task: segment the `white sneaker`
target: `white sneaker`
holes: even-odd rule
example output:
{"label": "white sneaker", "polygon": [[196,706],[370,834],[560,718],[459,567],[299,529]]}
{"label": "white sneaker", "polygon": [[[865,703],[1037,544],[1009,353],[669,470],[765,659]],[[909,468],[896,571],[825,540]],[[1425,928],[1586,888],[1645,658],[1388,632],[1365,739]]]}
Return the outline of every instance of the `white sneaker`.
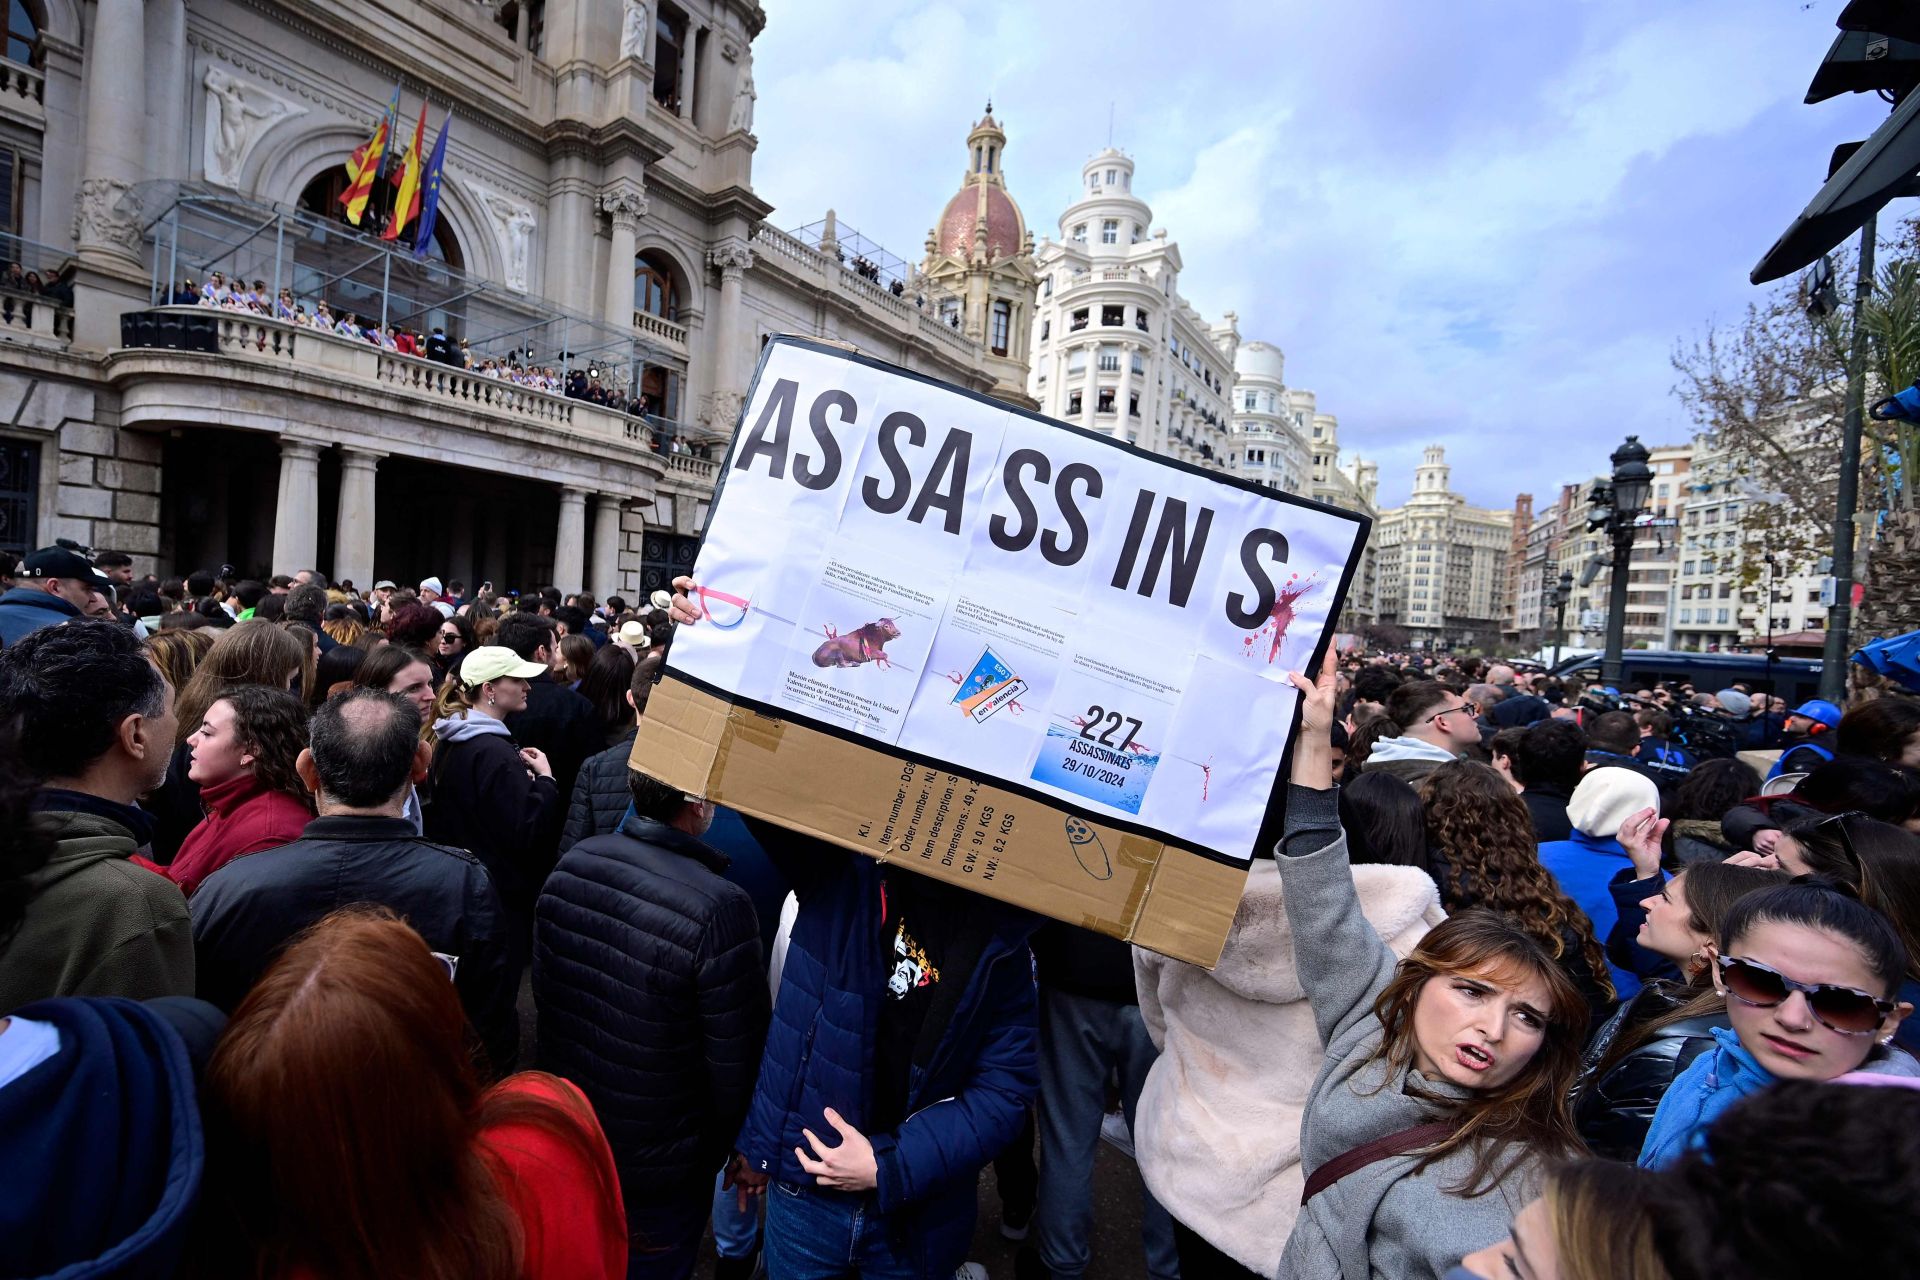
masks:
{"label": "white sneaker", "polygon": [[985,1266],[981,1263],[969,1261],[962,1264],[953,1275],[953,1280],[989,1280],[989,1274]]}
{"label": "white sneaker", "polygon": [[1131,1158],[1135,1157],[1133,1141],[1123,1113],[1119,1111],[1105,1113],[1101,1126],[1101,1138]]}

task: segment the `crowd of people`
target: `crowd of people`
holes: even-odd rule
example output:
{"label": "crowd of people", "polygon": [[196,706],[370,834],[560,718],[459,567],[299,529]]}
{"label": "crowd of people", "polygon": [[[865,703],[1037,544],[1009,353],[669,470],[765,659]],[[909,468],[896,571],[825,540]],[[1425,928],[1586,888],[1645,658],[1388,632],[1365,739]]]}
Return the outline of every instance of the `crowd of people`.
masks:
{"label": "crowd of people", "polygon": [[[1098,1276],[1093,1172],[1103,1133],[1123,1132],[1137,1159],[1143,1268],[1154,1278],[1357,1276],[1674,1280],[1902,1273],[1920,1246],[1920,1067],[1908,1018],[1920,990],[1920,703],[1888,690],[1845,706],[1773,706],[1760,689],[1600,691],[1471,658],[1352,657],[1294,677],[1301,718],[1273,814],[1278,843],[1257,855],[1218,965],[1187,965],[730,811],[629,767],[631,745],[677,629],[701,621],[687,578],[644,602],[426,580],[357,589],[310,569],[261,581],[222,569],[140,579],[131,558],[60,545],[24,557],[0,605],[0,1273],[124,1276],[688,1277],[710,1237],[717,1277],[984,1279],[970,1254],[988,1166],[1018,1280]],[[1736,753],[1769,741],[1782,755],[1771,780]]]}

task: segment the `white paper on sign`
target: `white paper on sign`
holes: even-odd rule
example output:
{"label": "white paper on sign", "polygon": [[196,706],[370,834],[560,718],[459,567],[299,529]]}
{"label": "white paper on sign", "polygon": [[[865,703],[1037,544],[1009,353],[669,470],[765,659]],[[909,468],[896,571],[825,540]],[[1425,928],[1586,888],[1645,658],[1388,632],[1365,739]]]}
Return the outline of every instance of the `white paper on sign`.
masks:
{"label": "white paper on sign", "polygon": [[1325,640],[1367,532],[1368,520],[1170,461],[836,349],[784,337],[768,345],[722,474],[695,571],[704,625],[681,629],[669,653],[669,669],[764,710],[1034,795],[1238,864],[1248,860],[1288,739],[1298,698],[1285,673],[1305,668]]}

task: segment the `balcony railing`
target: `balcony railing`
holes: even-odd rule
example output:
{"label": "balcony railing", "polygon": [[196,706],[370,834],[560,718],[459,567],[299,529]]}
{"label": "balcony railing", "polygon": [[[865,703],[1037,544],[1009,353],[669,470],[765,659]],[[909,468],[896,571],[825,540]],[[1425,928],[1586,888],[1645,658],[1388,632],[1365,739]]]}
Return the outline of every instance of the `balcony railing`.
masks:
{"label": "balcony railing", "polygon": [[262,316],[189,306],[169,306],[123,316],[123,350],[158,350],[196,357],[214,356],[250,365],[322,373],[333,379],[357,380],[417,399],[465,412],[491,415],[603,440],[629,442],[652,451],[662,451],[654,420],[617,412],[604,406],[381,347],[324,330],[301,327]]}
{"label": "balcony railing", "polygon": [[27,123],[44,126],[45,115],[44,100],[44,76],[39,70],[8,59],[0,59],[0,113],[14,117]]}
{"label": "balcony railing", "polygon": [[684,352],[687,344],[687,331],[685,326],[645,311],[637,310],[633,313],[633,326],[638,331],[658,338],[677,347]]}

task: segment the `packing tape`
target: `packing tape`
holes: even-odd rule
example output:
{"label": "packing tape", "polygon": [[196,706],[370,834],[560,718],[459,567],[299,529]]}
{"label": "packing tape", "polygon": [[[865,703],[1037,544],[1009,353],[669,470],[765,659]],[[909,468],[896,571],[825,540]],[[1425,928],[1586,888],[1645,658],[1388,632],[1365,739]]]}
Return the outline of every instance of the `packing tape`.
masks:
{"label": "packing tape", "polygon": [[1081,926],[1115,937],[1129,937],[1152,885],[1162,847],[1156,842],[1128,834],[1119,838],[1116,857],[1119,871],[1132,873],[1121,915],[1115,920],[1092,914],[1082,914]]}

